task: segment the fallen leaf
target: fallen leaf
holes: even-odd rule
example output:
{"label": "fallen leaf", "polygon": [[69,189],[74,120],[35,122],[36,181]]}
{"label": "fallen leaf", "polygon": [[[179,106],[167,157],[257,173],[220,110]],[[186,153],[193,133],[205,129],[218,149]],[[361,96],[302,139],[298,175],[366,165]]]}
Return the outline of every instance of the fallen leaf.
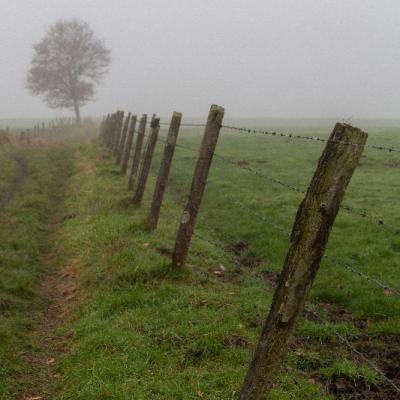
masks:
{"label": "fallen leaf", "polygon": [[58,379],[62,376],[61,375],[60,373],[56,373],[52,375],[54,379]]}
{"label": "fallen leaf", "polygon": [[144,243],[143,246],[144,248],[148,248],[150,245],[150,243]]}
{"label": "fallen leaf", "polygon": [[49,358],[46,362],[47,365],[50,365],[54,363],[55,361],[55,359],[53,358]]}
{"label": "fallen leaf", "polygon": [[202,398],[204,397],[204,393],[200,390],[198,390],[197,395]]}

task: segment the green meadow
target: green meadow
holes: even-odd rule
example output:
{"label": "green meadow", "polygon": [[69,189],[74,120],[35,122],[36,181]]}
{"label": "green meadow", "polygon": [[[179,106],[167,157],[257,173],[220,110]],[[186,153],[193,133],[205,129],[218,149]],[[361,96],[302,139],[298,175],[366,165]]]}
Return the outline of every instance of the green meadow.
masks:
{"label": "green meadow", "polygon": [[[0,399],[18,399],[34,395],[49,399],[227,400],[237,398],[290,244],[288,237],[298,208],[309,183],[323,149],[321,142],[258,134],[239,133],[222,128],[210,173],[187,265],[180,270],[172,267],[170,257],[184,202],[188,193],[202,135],[202,128],[181,128],[158,228],[149,233],[144,224],[158,171],[166,130],[162,127],[142,206],[133,207],[126,177],[121,177],[114,159],[99,140],[74,134],[74,140],[67,140],[68,130],[50,145],[0,147],[0,188],[6,191],[18,173],[18,167],[9,155],[18,155],[28,161],[29,172],[24,183],[7,206],[0,210]],[[381,373],[400,386],[400,283],[398,271],[400,262],[400,216],[397,205],[400,194],[400,154],[367,148],[350,184],[330,237],[328,247],[309,300],[308,309],[298,327],[270,398],[274,400],[305,399],[395,399],[398,394]],[[73,264],[76,287],[72,296],[60,297],[67,311],[55,324],[52,343],[58,340],[63,346],[43,345],[41,322],[51,299],[46,298],[41,284],[49,274],[66,271]],[[333,127],[330,121],[234,120],[233,124],[327,138]],[[369,132],[368,144],[400,147],[399,130],[395,121],[360,121],[360,126]],[[44,371],[37,361],[44,348],[52,366]]]}

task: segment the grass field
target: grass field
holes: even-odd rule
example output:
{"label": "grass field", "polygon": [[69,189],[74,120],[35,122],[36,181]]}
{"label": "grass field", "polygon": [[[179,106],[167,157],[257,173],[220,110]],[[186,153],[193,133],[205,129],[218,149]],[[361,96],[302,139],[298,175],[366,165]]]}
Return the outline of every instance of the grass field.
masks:
{"label": "grass field", "polygon": [[[114,161],[99,143],[85,142],[75,152],[75,144],[64,144],[54,153],[48,149],[24,149],[30,166],[44,174],[33,175],[12,203],[1,212],[1,218],[18,218],[23,223],[3,229],[0,297],[5,321],[0,355],[8,361],[0,376],[5,383],[0,390],[0,399],[16,398],[15,386],[26,376],[25,353],[38,351],[35,335],[30,335],[30,326],[40,321],[40,309],[45,310],[46,301],[36,294],[47,267],[41,261],[49,246],[57,255],[54,269],[73,268],[77,289],[63,300],[68,311],[58,324],[55,335],[63,342],[63,351],[58,352],[48,380],[38,385],[33,371],[28,374],[30,382],[47,399],[236,399],[263,322],[266,317],[278,276],[289,245],[288,236],[302,195],[270,180],[275,179],[297,188],[306,189],[323,148],[319,143],[259,135],[248,135],[222,130],[216,153],[231,161],[215,156],[187,266],[180,272],[170,266],[170,256],[183,203],[188,190],[201,136],[201,129],[181,129],[175,157],[158,230],[151,234],[143,227],[162,149],[162,140],[158,145],[142,208],[129,205],[126,179],[120,177]],[[311,296],[310,307],[327,320],[327,324],[322,323],[311,313],[306,313],[293,340],[290,353],[271,396],[274,400],[351,398],[396,399],[397,393],[374,369],[342,343],[337,333],[374,363],[396,384],[400,385],[400,313],[398,268],[400,260],[400,218],[396,201],[399,197],[400,155],[367,149],[347,192],[344,203],[353,209],[352,213],[341,210],[334,226],[327,251],[330,258],[323,263]],[[399,147],[398,131],[389,125],[371,129],[369,144],[384,143]],[[326,137],[330,129],[317,125],[297,127],[296,133],[310,133]],[[60,180],[55,186],[63,188],[55,210],[51,205],[54,200],[46,188],[53,187],[56,175]],[[2,184],[11,180],[16,171],[6,163],[8,170]],[[52,215],[58,215],[58,224],[47,230]],[[8,249],[16,245],[21,261]],[[390,288],[382,289],[372,278],[386,283]],[[348,269],[346,265],[368,276],[370,280]],[[35,202],[27,200],[26,196],[35,196]],[[368,218],[358,215],[367,210]],[[10,295],[16,284],[20,288]],[[37,193],[37,186],[46,189]]]}

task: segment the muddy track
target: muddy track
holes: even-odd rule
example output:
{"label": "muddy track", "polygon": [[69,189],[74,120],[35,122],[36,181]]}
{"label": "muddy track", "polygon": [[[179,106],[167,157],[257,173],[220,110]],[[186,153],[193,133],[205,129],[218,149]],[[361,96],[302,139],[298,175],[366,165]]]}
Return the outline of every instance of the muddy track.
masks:
{"label": "muddy track", "polygon": [[7,190],[0,197],[0,209],[4,208],[12,199],[15,193],[22,187],[28,176],[28,162],[20,156],[13,156],[12,159],[18,163],[19,167],[19,172],[17,177]]}

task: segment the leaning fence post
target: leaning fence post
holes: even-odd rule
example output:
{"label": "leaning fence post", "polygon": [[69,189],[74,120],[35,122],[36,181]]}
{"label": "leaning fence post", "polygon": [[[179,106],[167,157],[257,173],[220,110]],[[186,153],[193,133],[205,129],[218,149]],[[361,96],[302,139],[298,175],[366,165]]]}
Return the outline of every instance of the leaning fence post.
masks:
{"label": "leaning fence post", "polygon": [[367,138],[367,134],[358,129],[346,124],[336,124],[321,157],[305,197],[298,210],[291,235],[291,245],[286,258],[278,287],[275,292],[270,311],[264,326],[256,349],[239,397],[240,400],[265,400],[268,396],[273,384],[276,373],[287,352],[289,340],[297,321],[302,314],[310,290],[320,265],[329,236],[332,227],[347,186],[360,159]]}
{"label": "leaning fence post", "polygon": [[138,206],[141,203],[150,169],[151,164],[157,140],[160,127],[160,118],[155,118],[152,123],[151,128],[151,133],[147,143],[146,150],[143,161],[136,191],[134,196],[133,203]]}
{"label": "leaning fence post", "polygon": [[172,118],[166,142],[157,180],[154,192],[150,211],[146,222],[150,229],[155,229],[157,225],[164,194],[167,181],[174,152],[182,117],[182,113],[174,112]]}
{"label": "leaning fence post", "polygon": [[146,128],[147,118],[147,114],[143,114],[139,124],[138,135],[136,141],[135,151],[134,153],[128,185],[128,190],[133,190],[136,181],[138,169],[140,161],[141,154],[143,143]]}
{"label": "leaning fence post", "polygon": [[122,159],[121,166],[121,171],[120,171],[122,175],[125,175],[127,171],[132,146],[137,119],[136,115],[133,115],[131,119],[131,123],[129,129],[128,136]]}
{"label": "leaning fence post", "polygon": [[172,257],[172,261],[175,266],[183,266],[186,260],[192,235],[193,234],[198,212],[200,207],[206,183],[214,152],[216,146],[224,115],[224,108],[216,105],[212,105],[209,114],[208,119],[200,149],[200,154],[195,169],[190,192],[187,204],[183,212],[175,243],[175,248]]}
{"label": "leaning fence post", "polygon": [[131,118],[131,114],[130,111],[125,119],[125,120],[120,141],[118,150],[117,155],[116,164],[119,165],[120,165],[123,153],[126,140],[127,132],[128,132],[129,124]]}

